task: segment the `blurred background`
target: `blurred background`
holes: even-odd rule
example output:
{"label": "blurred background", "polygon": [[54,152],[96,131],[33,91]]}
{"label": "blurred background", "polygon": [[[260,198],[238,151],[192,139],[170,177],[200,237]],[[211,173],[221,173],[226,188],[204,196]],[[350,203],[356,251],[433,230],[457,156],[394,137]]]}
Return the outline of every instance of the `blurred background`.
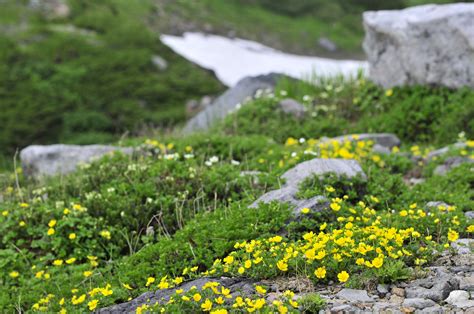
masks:
{"label": "blurred background", "polygon": [[[113,142],[124,136],[145,134],[151,130],[165,130],[183,123],[187,117],[186,103],[206,96],[212,97],[224,91],[225,87],[211,71],[203,69],[175,53],[160,41],[160,34],[181,35],[186,32],[199,32],[248,39],[288,53],[318,56],[335,59],[364,59],[361,43],[363,39],[362,12],[369,10],[395,9],[428,3],[424,0],[390,0],[380,1],[358,0],[111,0],[0,0],[0,167],[7,165],[17,150],[31,144],[67,143],[84,144]],[[447,3],[456,1],[428,1],[432,3]]]}

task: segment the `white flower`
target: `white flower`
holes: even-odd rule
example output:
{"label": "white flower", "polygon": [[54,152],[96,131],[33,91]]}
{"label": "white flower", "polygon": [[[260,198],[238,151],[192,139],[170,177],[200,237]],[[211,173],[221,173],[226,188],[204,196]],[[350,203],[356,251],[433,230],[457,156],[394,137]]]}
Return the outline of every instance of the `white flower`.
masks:
{"label": "white flower", "polygon": [[219,160],[220,159],[216,156],[211,157],[209,160],[211,163],[217,163]]}
{"label": "white flower", "polygon": [[184,157],[185,159],[189,159],[194,158],[194,154],[185,154]]}
{"label": "white flower", "polygon": [[231,163],[233,165],[240,165],[240,162],[235,160],[232,160]]}
{"label": "white flower", "polygon": [[283,96],[287,96],[288,92],[287,94],[287,91],[283,90],[281,92],[280,90],[280,95]]}
{"label": "white flower", "polygon": [[211,165],[212,167],[212,162],[208,161],[207,162],[206,160],[205,165],[210,167]]}
{"label": "white flower", "polygon": [[299,144],[300,142],[301,144],[305,142],[305,138],[300,138],[299,140]]}
{"label": "white flower", "polygon": [[291,155],[291,157],[296,157],[297,155],[297,153],[296,152],[292,152]]}
{"label": "white flower", "polygon": [[108,188],[107,191],[109,193],[114,193],[115,192],[115,188]]}
{"label": "white flower", "polygon": [[311,100],[311,96],[307,95],[304,95],[302,99],[303,99],[303,101],[307,102]]}

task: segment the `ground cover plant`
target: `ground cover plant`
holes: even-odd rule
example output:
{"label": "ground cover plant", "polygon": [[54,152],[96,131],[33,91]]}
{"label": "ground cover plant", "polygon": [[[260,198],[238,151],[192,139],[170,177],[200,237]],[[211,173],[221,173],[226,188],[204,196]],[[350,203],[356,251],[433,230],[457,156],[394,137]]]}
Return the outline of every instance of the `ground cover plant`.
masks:
{"label": "ground cover plant", "polygon": [[[201,311],[218,313],[256,311],[294,312],[324,307],[324,302],[316,293],[299,300],[293,300],[294,291],[287,291],[273,302],[266,301],[270,288],[264,284],[255,285],[252,297],[233,296],[217,282],[188,291],[180,290],[179,284],[198,278],[226,276],[266,280],[306,278],[314,285],[327,285],[330,281],[349,287],[366,287],[413,278],[460,237],[472,237],[474,226],[463,213],[474,207],[472,166],[466,163],[449,171],[444,177],[432,171],[448,157],[474,158],[474,145],[471,126],[460,116],[445,117],[442,104],[470,114],[472,91],[418,88],[383,90],[360,78],[351,82],[327,81],[315,87],[301,83],[291,86],[284,81],[274,94],[263,96],[245,105],[216,128],[222,131],[183,137],[171,134],[148,139],[140,138],[124,140],[118,144],[138,147],[134,156],[114,154],[81,168],[74,174],[35,181],[24,177],[21,168],[2,176],[0,183],[2,201],[0,207],[0,308],[6,311],[85,312],[126,301],[147,291],[174,288],[172,301],[141,307],[136,312],[154,311],[177,312]],[[300,185],[297,197],[305,199],[319,194],[330,200],[328,208],[322,212],[302,211],[303,219],[289,223],[291,207],[280,203],[261,204],[256,208],[249,207],[259,196],[284,184],[280,176],[295,165],[314,158],[356,159],[368,177],[349,180],[331,175],[310,178]],[[390,154],[374,151],[374,143],[351,137],[342,142],[325,140],[322,136],[333,136],[360,130],[371,122],[372,118],[387,122],[370,131],[393,131],[402,138],[402,147],[394,147]],[[416,135],[406,134],[403,128],[391,129],[398,111],[406,110],[411,101],[437,105],[432,111],[420,112],[418,122],[406,121],[407,129],[426,121]],[[301,121],[281,113],[275,106],[281,99],[292,96],[308,107],[308,117]],[[463,145],[452,148],[443,156],[427,160],[428,153],[439,146],[457,142]],[[408,178],[422,175],[426,181],[412,186]],[[444,201],[447,205],[425,207],[428,201]],[[437,123],[446,117],[454,123]],[[327,129],[314,124],[326,121]],[[362,102],[366,108],[357,107]]]}

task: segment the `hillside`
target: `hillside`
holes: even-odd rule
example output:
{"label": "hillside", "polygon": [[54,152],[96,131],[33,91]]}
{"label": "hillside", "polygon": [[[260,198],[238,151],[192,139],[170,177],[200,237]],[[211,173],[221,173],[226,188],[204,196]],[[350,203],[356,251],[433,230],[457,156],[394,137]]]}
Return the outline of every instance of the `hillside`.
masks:
{"label": "hillside", "polygon": [[[472,213],[466,213],[474,207],[472,163],[474,145],[472,120],[474,93],[469,89],[455,90],[425,87],[384,90],[361,78],[353,81],[325,80],[316,85],[282,80],[273,94],[262,95],[230,116],[210,132],[184,137],[172,134],[158,138],[138,138],[120,143],[138,151],[132,156],[116,154],[84,166],[77,173],[36,181],[24,177],[21,171],[1,179],[0,262],[4,271],[0,276],[0,308],[8,311],[90,311],[131,300],[145,292],[159,290],[145,296],[132,307],[114,308],[131,310],[176,312],[215,311],[315,311],[340,301],[328,295],[327,287],[365,289],[372,295],[377,294],[377,284],[386,284],[391,289],[416,278],[435,278],[426,267],[443,255],[455,253],[453,243],[460,238],[473,237]],[[337,160],[345,167],[332,169],[348,174],[340,176],[332,172],[301,179],[289,200],[298,204],[322,197],[328,201],[295,210],[289,205],[275,201],[250,205],[267,192],[287,193],[285,189],[296,178],[293,168]],[[322,137],[364,132],[394,132],[400,139],[381,150],[373,139],[347,137],[344,141],[327,141]],[[297,118],[278,109],[279,102],[288,96],[298,101],[308,110],[304,117]],[[352,158],[350,169],[354,169],[358,175],[350,174],[343,161]],[[154,308],[143,303],[147,297],[159,302]],[[458,142],[441,152],[432,152],[436,148]],[[453,167],[449,160],[456,158],[465,162]],[[199,281],[202,288],[188,290]],[[444,165],[444,173],[436,167]],[[293,300],[293,294],[303,296]],[[161,302],[160,295],[168,297]]]}

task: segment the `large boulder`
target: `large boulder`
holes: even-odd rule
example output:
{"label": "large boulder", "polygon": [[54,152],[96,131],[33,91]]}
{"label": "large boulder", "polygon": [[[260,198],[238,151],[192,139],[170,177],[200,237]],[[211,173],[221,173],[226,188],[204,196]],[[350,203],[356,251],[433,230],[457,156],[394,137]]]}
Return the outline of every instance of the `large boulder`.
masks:
{"label": "large boulder", "polygon": [[296,218],[300,217],[302,208],[308,208],[313,212],[320,211],[328,207],[328,200],[321,196],[316,196],[309,199],[298,199],[297,194],[300,184],[308,178],[315,176],[321,176],[326,174],[333,173],[341,177],[352,178],[359,176],[366,180],[366,176],[358,162],[354,160],[340,159],[320,159],[316,158],[311,160],[300,163],[293,168],[284,173],[281,177],[285,182],[283,186],[279,189],[271,191],[263,195],[254,202],[250,207],[256,208],[259,203],[269,203],[275,201],[288,204],[293,207],[293,213]]}
{"label": "large boulder", "polygon": [[196,131],[202,131],[206,130],[216,122],[222,119],[241,105],[254,97],[257,90],[274,89],[278,81],[283,78],[288,78],[287,76],[280,74],[273,73],[269,74],[243,78],[233,87],[229,89],[215,100],[213,103],[188,121],[184,129],[184,133],[190,133]]}
{"label": "large boulder", "polygon": [[36,145],[28,146],[20,152],[20,157],[23,168],[26,175],[36,177],[49,176],[61,174],[65,174],[75,171],[78,165],[88,163],[107,154],[117,151],[126,154],[133,154],[133,148],[124,148],[112,146],[100,145],[71,145],[57,144],[55,145]]}
{"label": "large boulder", "polygon": [[426,5],[399,10],[367,12],[363,14],[364,27],[366,34],[363,46],[368,57],[370,78],[384,87],[419,84],[440,85],[455,88],[466,86],[474,87],[474,4],[461,3],[442,5]]}

